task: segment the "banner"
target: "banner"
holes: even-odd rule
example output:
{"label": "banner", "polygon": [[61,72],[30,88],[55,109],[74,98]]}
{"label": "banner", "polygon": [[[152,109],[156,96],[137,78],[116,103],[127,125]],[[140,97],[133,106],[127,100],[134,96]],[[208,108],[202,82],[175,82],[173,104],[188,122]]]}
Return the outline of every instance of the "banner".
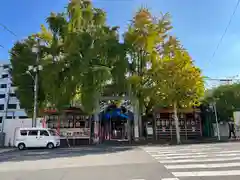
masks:
{"label": "banner", "polygon": [[238,127],[240,126],[240,111],[235,111],[234,113],[233,111],[233,116],[235,125]]}

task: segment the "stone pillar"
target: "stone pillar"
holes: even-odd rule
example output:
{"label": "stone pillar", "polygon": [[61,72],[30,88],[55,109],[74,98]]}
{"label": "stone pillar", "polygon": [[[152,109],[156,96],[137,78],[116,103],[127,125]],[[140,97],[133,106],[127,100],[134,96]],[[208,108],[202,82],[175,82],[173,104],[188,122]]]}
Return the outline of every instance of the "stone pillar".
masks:
{"label": "stone pillar", "polygon": [[139,102],[136,98],[135,100],[134,103],[134,137],[135,141],[138,141],[139,139]]}
{"label": "stone pillar", "polygon": [[99,100],[97,100],[95,106],[96,107],[94,115],[94,141],[95,143],[99,143],[99,137],[100,133],[99,132],[100,128],[99,124],[100,126],[100,121],[99,117],[100,109]]}

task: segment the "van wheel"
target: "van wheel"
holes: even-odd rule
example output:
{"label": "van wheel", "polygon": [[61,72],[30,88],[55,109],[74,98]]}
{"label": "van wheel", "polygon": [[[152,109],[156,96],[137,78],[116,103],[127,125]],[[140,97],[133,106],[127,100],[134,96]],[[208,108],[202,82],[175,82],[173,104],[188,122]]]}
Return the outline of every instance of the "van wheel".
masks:
{"label": "van wheel", "polygon": [[20,150],[24,150],[25,148],[25,144],[24,143],[20,143],[18,146],[19,151]]}
{"label": "van wheel", "polygon": [[47,146],[48,149],[53,149],[54,148],[54,144],[52,143],[48,143]]}

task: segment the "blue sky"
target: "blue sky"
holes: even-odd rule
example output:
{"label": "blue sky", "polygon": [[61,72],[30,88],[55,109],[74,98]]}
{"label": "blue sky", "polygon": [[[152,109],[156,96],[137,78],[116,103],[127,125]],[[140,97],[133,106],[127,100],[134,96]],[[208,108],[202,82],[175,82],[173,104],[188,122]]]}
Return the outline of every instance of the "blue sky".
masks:
{"label": "blue sky", "polygon": [[[108,18],[108,24],[113,25],[117,25],[121,27],[120,32],[123,32],[126,28],[134,13],[140,6],[148,7],[154,15],[158,15],[161,12],[165,13],[168,12],[172,15],[172,22],[174,27],[173,34],[179,38],[184,46],[188,50],[198,66],[203,70],[204,75],[216,78],[233,76],[239,74],[240,64],[240,6],[226,35],[221,44],[213,60],[211,60],[212,55],[227,24],[238,0],[92,0],[95,6],[103,8],[107,12]],[[51,11],[59,11],[63,10],[69,0],[8,0],[1,2],[0,11],[0,23],[4,24],[16,33],[17,37],[16,38],[0,27],[0,45],[2,45],[6,48],[0,48],[0,59],[1,63],[8,61],[8,52],[15,41],[23,38],[32,33],[39,31],[40,24],[45,23],[45,20]]]}

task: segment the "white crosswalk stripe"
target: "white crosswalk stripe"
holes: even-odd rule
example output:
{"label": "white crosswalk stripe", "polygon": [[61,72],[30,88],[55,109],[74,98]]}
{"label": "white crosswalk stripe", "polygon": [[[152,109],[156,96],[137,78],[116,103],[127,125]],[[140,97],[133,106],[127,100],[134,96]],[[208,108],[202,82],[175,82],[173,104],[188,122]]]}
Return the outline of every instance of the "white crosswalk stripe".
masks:
{"label": "white crosswalk stripe", "polygon": [[230,176],[240,176],[240,144],[236,143],[226,143],[222,144],[217,144],[197,145],[175,146],[164,147],[150,146],[146,146],[141,148],[145,151],[160,163],[164,165],[166,169],[168,169],[177,179],[183,177],[197,177]]}

